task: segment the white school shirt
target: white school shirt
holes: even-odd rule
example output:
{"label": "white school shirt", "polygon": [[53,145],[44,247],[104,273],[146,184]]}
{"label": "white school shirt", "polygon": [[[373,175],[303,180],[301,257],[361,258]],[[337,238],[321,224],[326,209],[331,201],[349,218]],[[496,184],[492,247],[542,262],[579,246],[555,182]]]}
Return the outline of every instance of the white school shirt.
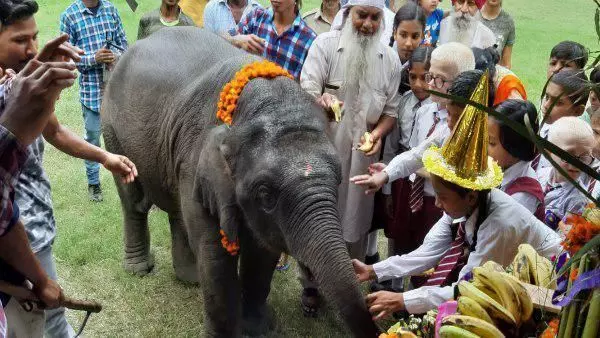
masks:
{"label": "white school shirt", "polygon": [[[422,158],[423,153],[432,145],[441,147],[450,133],[447,123],[448,114],[446,109],[440,110],[437,103],[432,103],[421,107],[416,113],[416,118],[415,127],[409,142],[411,149],[400,154],[392,159],[389,164],[384,170],[388,176],[388,184],[399,178],[410,177],[411,182],[417,177],[413,174],[418,170],[423,167]],[[426,180],[424,186],[424,196],[434,196],[434,191],[430,181]],[[428,137],[426,137],[434,121],[434,116],[437,114],[440,119],[433,133]]]}
{"label": "white school shirt", "polygon": [[[531,166],[531,162],[523,161],[519,161],[507,169],[503,173],[503,178],[502,182],[500,186],[500,190],[505,191],[508,185],[516,179],[520,177],[529,177],[538,180],[536,173]],[[527,209],[532,213],[535,213],[539,205],[539,201],[532,195],[527,193],[522,192],[518,192],[510,196]]]}
{"label": "white school shirt", "polygon": [[[479,227],[477,244],[475,250],[470,253],[466,264],[459,273],[459,280],[474,268],[489,260],[493,260],[501,265],[506,266],[511,263],[518,250],[518,246],[523,243],[528,243],[542,256],[549,258],[561,252],[560,237],[551,229],[540,221],[525,208],[499,189],[492,189],[489,198],[489,214]],[[422,245],[410,253],[400,256],[393,256],[372,266],[379,281],[419,274],[427,270],[435,267],[450,248],[453,241],[450,225],[455,221],[445,213],[427,234]],[[440,287],[436,286],[426,286],[403,293],[406,310],[411,313],[423,313],[437,307],[442,303],[453,298],[453,286]],[[477,219],[477,211],[466,220],[465,228],[467,243],[472,243],[475,223]]]}
{"label": "white school shirt", "polygon": [[[551,163],[550,162],[546,157],[542,155],[540,158],[538,166],[536,170],[536,173],[539,178],[540,174],[540,170],[544,168],[551,167],[552,167]],[[539,132],[539,136],[547,140],[551,125],[546,123],[547,124],[542,125]],[[544,187],[542,184],[542,189],[544,189]]]}

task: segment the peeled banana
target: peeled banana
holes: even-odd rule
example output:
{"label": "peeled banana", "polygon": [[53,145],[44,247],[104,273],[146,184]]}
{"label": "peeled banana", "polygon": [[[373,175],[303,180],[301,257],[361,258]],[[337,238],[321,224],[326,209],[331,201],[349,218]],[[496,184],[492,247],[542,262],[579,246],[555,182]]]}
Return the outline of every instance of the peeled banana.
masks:
{"label": "peeled banana", "polygon": [[457,310],[462,315],[469,316],[481,319],[493,325],[493,321],[491,318],[483,308],[477,302],[470,298],[466,296],[460,296],[457,301],[458,305]]}
{"label": "peeled banana", "polygon": [[528,244],[521,244],[518,248],[518,252],[526,257],[529,266],[530,282],[538,286],[546,287],[552,289],[556,289],[556,283],[553,279],[553,265],[548,259],[538,254],[532,246]]}
{"label": "peeled banana", "polygon": [[505,337],[500,330],[493,325],[481,319],[469,316],[461,315],[450,315],[445,317],[442,321],[442,327],[445,325],[452,325],[464,329],[481,337],[486,338],[503,338]]}
{"label": "peeled banana", "polygon": [[480,267],[473,268],[473,275],[486,286],[494,290],[495,293],[499,296],[501,305],[511,313],[516,322],[517,326],[519,326],[521,317],[520,310],[520,301],[516,291],[510,283],[506,281],[504,276],[500,272],[487,270]]}
{"label": "peeled banana", "polygon": [[450,325],[446,325],[439,328],[439,337],[442,338],[480,338],[478,335],[474,334],[469,331],[456,326]]}
{"label": "peeled banana", "polygon": [[472,284],[462,280],[458,285],[459,292],[461,296],[467,296],[475,301],[484,308],[495,324],[504,326],[506,325],[514,327],[516,326],[516,321],[512,313],[499,303],[478,289]]}
{"label": "peeled banana", "polygon": [[334,118],[336,122],[340,122],[341,120],[341,110],[340,101],[336,99],[331,105],[330,107],[334,114]]}
{"label": "peeled banana", "polygon": [[365,132],[363,136],[364,140],[364,143],[357,149],[364,152],[368,152],[372,149],[374,145],[372,137],[370,133],[369,132]]}

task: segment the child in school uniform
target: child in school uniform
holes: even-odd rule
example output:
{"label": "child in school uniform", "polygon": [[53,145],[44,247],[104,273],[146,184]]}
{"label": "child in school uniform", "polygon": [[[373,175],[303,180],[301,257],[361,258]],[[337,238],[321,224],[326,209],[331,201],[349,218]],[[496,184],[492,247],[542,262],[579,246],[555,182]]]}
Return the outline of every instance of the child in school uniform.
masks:
{"label": "child in school uniform", "polygon": [[[545,194],[544,202],[545,206],[545,223],[553,229],[557,229],[559,222],[569,213],[581,213],[583,209],[589,202],[585,195],[581,192],[554,168],[551,166],[538,170],[538,178]],[[591,165],[594,159],[592,155],[593,149],[596,144],[591,127],[584,121],[576,117],[564,117],[553,123],[548,135],[548,140],[578,159],[586,165]],[[552,155],[552,159],[563,169],[567,172],[570,178],[576,181],[580,181],[581,171],[575,167],[563,161],[557,155]]]}
{"label": "child in school uniform", "polygon": [[[587,75],[581,70],[564,69],[555,74],[551,79],[546,88],[544,95],[544,99],[541,106],[541,117],[546,119],[545,123],[540,127],[539,135],[544,138],[548,139],[548,133],[553,123],[563,117],[569,116],[580,117],[583,113],[585,109],[585,105],[588,100],[589,93]],[[539,176],[539,169],[551,166],[549,161],[539,154],[532,162],[532,166]],[[557,103],[552,107],[553,102]]]}
{"label": "child in school uniform", "polygon": [[[544,193],[535,173],[530,164],[537,154],[535,145],[529,138],[524,137],[502,122],[488,115],[488,125],[489,139],[488,150],[489,154],[503,170],[504,174],[500,189],[511,196],[543,222],[545,213],[544,204]],[[535,106],[528,101],[509,99],[496,106],[495,110],[512,121],[525,126],[525,117],[529,117],[534,133],[537,133],[537,112]]]}
{"label": "child in school uniform", "polygon": [[554,74],[562,70],[570,69],[575,71],[584,69],[588,59],[588,53],[586,48],[579,43],[572,41],[562,41],[553,47],[549,57],[547,69],[547,78],[550,78]]}
{"label": "child in school uniform", "polygon": [[[536,218],[525,208],[496,187],[502,182],[502,172],[497,163],[487,156],[487,118],[485,112],[468,105],[462,113],[452,134],[441,149],[433,145],[423,155],[423,163],[431,178],[436,196],[436,204],[445,211],[444,215],[432,228],[419,248],[405,255],[392,257],[370,266],[353,259],[354,270],[359,281],[382,280],[418,274],[435,267],[434,272],[422,287],[402,293],[380,291],[367,295],[367,305],[375,320],[381,319],[396,312],[405,310],[411,313],[423,313],[454,297],[454,284],[474,269],[490,259],[504,266],[510,264],[520,244],[529,243],[540,254],[549,258],[561,252],[560,237]],[[488,80],[484,75],[470,99],[485,105],[487,97]],[[468,158],[474,161],[464,161]]]}

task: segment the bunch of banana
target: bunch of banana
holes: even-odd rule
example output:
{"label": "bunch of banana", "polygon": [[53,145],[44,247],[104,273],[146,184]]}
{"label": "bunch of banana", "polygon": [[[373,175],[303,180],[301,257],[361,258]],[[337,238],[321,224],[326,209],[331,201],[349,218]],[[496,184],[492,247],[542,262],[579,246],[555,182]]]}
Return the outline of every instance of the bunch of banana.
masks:
{"label": "bunch of banana", "polygon": [[[503,333],[497,328],[492,324],[481,319],[469,316],[463,315],[450,315],[445,317],[442,321],[442,328],[446,326],[451,326],[460,328],[474,334],[478,337],[491,338],[501,338],[505,337]],[[440,330],[440,337],[442,335]]]}
{"label": "bunch of banana", "polygon": [[556,289],[556,281],[553,277],[553,271],[554,271],[552,263],[544,257],[539,255],[531,245],[527,244],[521,244],[518,248],[518,252],[513,261],[509,267],[511,274],[523,282],[552,289]]}

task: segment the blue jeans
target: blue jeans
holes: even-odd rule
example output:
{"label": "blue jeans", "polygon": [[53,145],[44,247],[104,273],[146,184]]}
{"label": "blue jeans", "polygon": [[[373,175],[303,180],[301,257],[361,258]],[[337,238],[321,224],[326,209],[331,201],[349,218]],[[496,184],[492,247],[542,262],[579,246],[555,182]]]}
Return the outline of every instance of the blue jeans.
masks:
{"label": "blue jeans", "polygon": [[[100,147],[101,124],[99,111],[98,113],[88,108],[84,105],[82,105],[83,115],[85,130],[85,134],[84,138],[87,142],[96,146]],[[99,163],[85,160],[85,164],[87,179],[89,185],[95,185],[100,183],[99,176]]]}

